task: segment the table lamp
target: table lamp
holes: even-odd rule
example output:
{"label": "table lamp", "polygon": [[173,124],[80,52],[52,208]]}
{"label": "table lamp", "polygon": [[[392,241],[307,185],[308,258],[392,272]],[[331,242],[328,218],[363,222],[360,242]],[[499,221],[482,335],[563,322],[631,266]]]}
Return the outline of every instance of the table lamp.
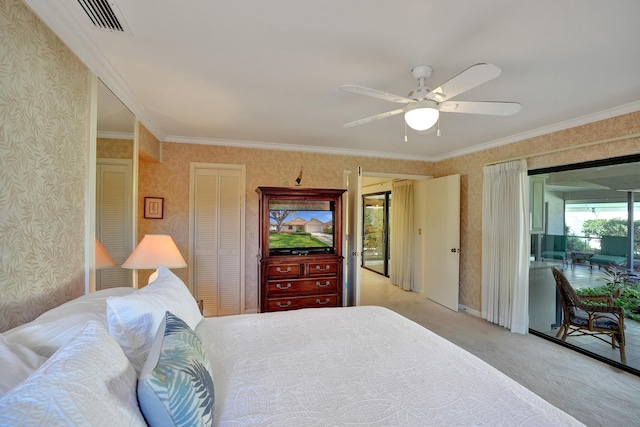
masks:
{"label": "table lamp", "polygon": [[99,241],[95,238],[95,268],[99,269],[116,266],[117,264],[116,262],[105,249]]}
{"label": "table lamp", "polygon": [[136,248],[122,265],[123,268],[134,269],[157,269],[149,278],[148,284],[152,282],[157,278],[158,274],[157,268],[162,265],[168,268],[182,268],[187,267],[187,264],[170,235],[150,234],[145,235]]}

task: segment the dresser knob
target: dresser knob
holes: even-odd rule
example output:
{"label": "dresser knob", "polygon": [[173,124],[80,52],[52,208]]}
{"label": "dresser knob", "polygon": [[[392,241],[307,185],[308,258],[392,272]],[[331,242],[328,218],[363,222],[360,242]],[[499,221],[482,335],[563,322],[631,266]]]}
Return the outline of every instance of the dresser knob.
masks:
{"label": "dresser knob", "polygon": [[291,271],[291,267],[290,266],[284,271],[280,269],[282,268],[278,267],[277,266],[276,271],[279,272],[289,272]]}
{"label": "dresser knob", "polygon": [[328,304],[330,302],[330,298],[325,298],[327,299],[323,302],[319,300],[321,299],[316,299],[316,303],[322,305]]}
{"label": "dresser knob", "polygon": [[325,287],[330,285],[330,281],[326,281],[323,285],[320,281],[317,281],[316,284],[316,286],[321,287]]}
{"label": "dresser knob", "polygon": [[286,304],[282,304],[279,300],[276,304],[278,307],[283,308],[289,307],[291,305],[291,301],[287,301],[287,303]]}
{"label": "dresser knob", "polygon": [[[330,270],[330,265],[325,265],[327,266],[323,269],[326,270]],[[316,270],[321,270],[321,267],[318,265],[316,265]]]}
{"label": "dresser knob", "polygon": [[277,288],[282,290],[287,289],[288,289],[292,286],[291,283],[288,283],[285,285],[284,286],[279,283],[277,283],[276,286]]}

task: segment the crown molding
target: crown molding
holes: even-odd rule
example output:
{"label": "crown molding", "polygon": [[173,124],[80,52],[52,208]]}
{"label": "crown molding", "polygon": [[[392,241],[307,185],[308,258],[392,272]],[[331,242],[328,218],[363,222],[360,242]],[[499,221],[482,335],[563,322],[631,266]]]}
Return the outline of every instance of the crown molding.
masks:
{"label": "crown molding", "polygon": [[486,150],[544,135],[553,133],[607,119],[635,112],[640,111],[640,101],[637,101],[616,107],[598,112],[586,115],[529,131],[492,141],[476,145],[467,149],[454,151],[438,157],[431,161],[441,161]]}
{"label": "crown molding", "polygon": [[170,135],[163,140],[163,142],[210,145],[273,150],[303,152],[361,157],[368,157],[401,160],[407,160],[433,162],[433,158],[424,156],[406,153],[392,153],[338,148],[315,146],[307,146],[291,144],[281,144],[275,143],[254,141],[232,140],[201,138],[176,136]]}
{"label": "crown molding", "polygon": [[134,134],[133,132],[129,133],[125,132],[106,132],[98,131],[97,133],[97,137],[100,138],[107,139],[130,140],[134,140]]}

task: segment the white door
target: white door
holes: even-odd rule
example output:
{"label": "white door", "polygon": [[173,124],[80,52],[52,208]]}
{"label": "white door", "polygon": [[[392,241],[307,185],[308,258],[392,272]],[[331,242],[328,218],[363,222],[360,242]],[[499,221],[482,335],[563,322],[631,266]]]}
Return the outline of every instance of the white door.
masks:
{"label": "white door", "polygon": [[203,301],[204,315],[212,316],[244,313],[244,196],[245,192],[244,177],[244,167],[231,165],[227,168],[223,165],[191,164],[190,249],[191,282],[195,298]]}
{"label": "white door", "polygon": [[345,238],[344,253],[346,263],[344,276],[346,281],[343,296],[343,304],[348,306],[355,305],[360,305],[360,271],[362,251],[362,217],[361,213],[362,209],[362,171],[360,166],[357,171],[352,171],[345,175],[345,179],[347,203],[344,203],[345,209],[344,217],[346,220],[346,225],[344,229]]}
{"label": "white door", "polygon": [[118,267],[123,263],[133,250],[132,243],[132,206],[131,199],[132,161],[127,159],[106,159],[98,158],[97,163],[96,190],[96,237],[111,256],[117,262],[118,266],[96,270],[96,290],[118,287],[132,287],[132,271]]}
{"label": "white door", "polygon": [[423,273],[426,297],[454,311],[458,311],[459,281],[460,216],[460,175],[451,175],[426,181],[426,216],[424,242],[424,256],[421,262],[424,267]]}

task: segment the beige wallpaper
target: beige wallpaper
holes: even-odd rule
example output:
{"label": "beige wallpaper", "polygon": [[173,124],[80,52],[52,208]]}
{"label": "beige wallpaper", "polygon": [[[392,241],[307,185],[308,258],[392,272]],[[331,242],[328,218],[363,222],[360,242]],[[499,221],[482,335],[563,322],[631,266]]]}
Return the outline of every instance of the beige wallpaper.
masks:
{"label": "beige wallpaper", "polygon": [[20,0],[0,0],[0,131],[0,332],[32,319],[48,309],[84,293],[85,191],[88,158],[87,131],[89,123],[88,94],[88,70]]}
{"label": "beige wallpaper", "polygon": [[527,156],[528,170],[545,167],[563,165],[640,153],[640,140],[636,138],[584,147],[545,155],[535,156],[535,154],[577,146],[588,143],[640,132],[640,112],[630,114],[522,141],[512,144],[437,163],[433,172],[436,177],[457,173],[461,173],[461,253],[460,276],[460,303],[481,312],[482,206],[483,166],[487,163]]}
{"label": "beige wallpaper", "polygon": [[[165,197],[165,220],[144,219],[139,215],[139,237],[147,233],[171,233],[185,259],[189,256],[188,248],[189,178],[191,162],[238,164],[246,165],[246,250],[245,254],[246,306],[247,310],[256,309],[258,292],[256,258],[258,251],[258,198],[255,189],[259,186],[294,186],[301,167],[305,167],[302,183],[305,187],[343,188],[343,170],[355,170],[361,165],[365,171],[428,175],[427,163],[421,162],[295,152],[172,143],[163,143],[162,153],[163,161],[159,163],[141,161],[139,171],[139,196],[141,200],[146,196]],[[175,269],[175,273],[188,283],[188,269]],[[141,283],[146,283],[147,271],[145,277],[141,276]]]}
{"label": "beige wallpaper", "polygon": [[[457,173],[461,174],[461,236],[460,303],[476,311],[481,311],[482,183],[482,168],[487,163],[569,147],[640,131],[640,112],[602,121],[437,163],[415,162],[345,156],[186,144],[163,143],[163,163],[140,162],[140,213],[144,196],[165,197],[165,219],[158,221],[139,218],[139,238],[146,233],[168,233],[172,235],[184,256],[188,258],[188,213],[189,163],[196,162],[243,164],[247,169],[246,214],[246,308],[251,309],[257,306],[257,271],[254,260],[257,253],[257,196],[254,189],[258,186],[292,186],[301,166],[304,167],[303,186],[343,188],[343,170],[356,170],[358,165],[368,172],[376,172],[431,175],[438,177]],[[529,157],[528,164],[530,169],[640,153],[640,143],[636,138],[572,150],[548,155]],[[184,281],[188,282],[188,269],[175,271]],[[142,283],[146,283],[149,272],[143,272]]]}
{"label": "beige wallpaper", "polygon": [[126,159],[133,159],[133,150],[134,152],[133,140],[106,138],[97,138],[96,158]]}
{"label": "beige wallpaper", "polygon": [[140,158],[150,161],[161,161],[161,142],[140,123],[141,122],[136,121],[136,125],[138,129],[138,136],[139,152]]}

